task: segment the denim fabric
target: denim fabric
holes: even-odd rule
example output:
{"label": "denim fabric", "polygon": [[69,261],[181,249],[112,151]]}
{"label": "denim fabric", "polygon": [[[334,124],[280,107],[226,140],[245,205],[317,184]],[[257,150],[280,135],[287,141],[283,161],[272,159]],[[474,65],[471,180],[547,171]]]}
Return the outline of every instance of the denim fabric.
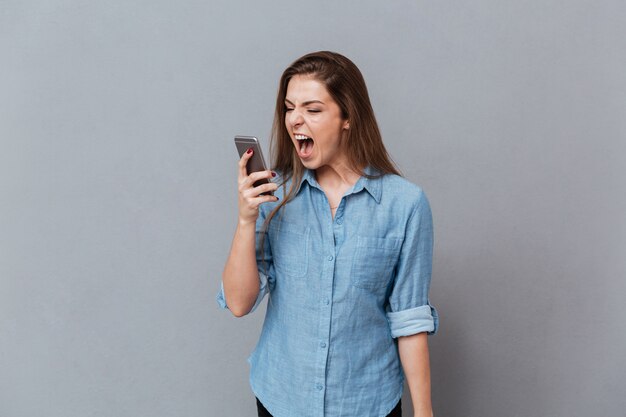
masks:
{"label": "denim fabric", "polygon": [[[267,410],[259,400],[258,397],[256,400],[258,417],[274,417]],[[402,411],[401,402],[400,400],[394,409],[385,417],[402,417]]]}
{"label": "denim fabric", "polygon": [[[261,289],[253,309],[269,294],[266,316],[259,341],[249,360],[251,366],[250,383],[254,393],[274,417],[386,416],[401,399],[404,378],[395,338],[423,332],[434,334],[438,328],[438,315],[428,298],[432,266],[433,228],[429,202],[421,188],[396,175],[387,175],[375,178],[362,177],[343,197],[333,220],[327,198],[315,178],[314,172],[306,171],[296,195],[272,220],[266,234],[262,233],[264,220],[277,203],[267,203],[261,206],[257,227],[257,259]],[[222,309],[227,307],[222,288],[216,297]],[[283,192],[281,187],[276,194],[282,201]],[[261,254],[261,239],[266,242]],[[365,173],[376,174],[375,170],[369,169]]]}

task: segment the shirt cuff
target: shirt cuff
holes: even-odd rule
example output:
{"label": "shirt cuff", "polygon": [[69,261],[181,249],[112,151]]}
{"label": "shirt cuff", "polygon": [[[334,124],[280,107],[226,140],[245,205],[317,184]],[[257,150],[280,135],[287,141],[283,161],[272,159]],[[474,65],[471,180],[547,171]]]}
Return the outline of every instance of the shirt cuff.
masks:
{"label": "shirt cuff", "polygon": [[220,308],[225,309],[229,308],[228,307],[226,303],[225,297],[224,294],[223,282],[221,282],[220,285],[220,290],[216,296],[216,300]]}
{"label": "shirt cuff", "polygon": [[[267,292],[269,291],[267,275],[259,271],[260,284],[259,293],[255,302],[252,308],[248,314],[253,312],[258,306],[264,297]],[[220,282],[220,290],[216,296],[216,300],[220,308],[224,309],[228,309],[228,307],[225,300],[223,282]]]}
{"label": "shirt cuff", "polygon": [[438,314],[435,308],[429,304],[396,312],[387,312],[387,317],[390,327],[392,337],[395,338],[402,336],[408,336],[422,332],[426,332],[430,335],[434,335],[437,331],[439,326],[439,319]]}

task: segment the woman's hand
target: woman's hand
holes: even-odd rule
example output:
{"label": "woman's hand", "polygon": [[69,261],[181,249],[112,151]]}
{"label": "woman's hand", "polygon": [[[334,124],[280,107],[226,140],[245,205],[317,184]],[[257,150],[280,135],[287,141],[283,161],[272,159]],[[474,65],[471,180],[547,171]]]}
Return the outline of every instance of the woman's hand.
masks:
{"label": "woman's hand", "polygon": [[274,191],[278,188],[278,184],[272,182],[255,187],[252,185],[257,181],[261,179],[270,179],[277,175],[271,171],[261,171],[252,173],[248,176],[246,167],[248,160],[253,156],[253,148],[244,153],[239,162],[238,186],[239,194],[239,224],[244,224],[255,223],[259,213],[258,208],[260,204],[272,201],[278,201],[277,197],[270,195],[259,195],[263,192]]}

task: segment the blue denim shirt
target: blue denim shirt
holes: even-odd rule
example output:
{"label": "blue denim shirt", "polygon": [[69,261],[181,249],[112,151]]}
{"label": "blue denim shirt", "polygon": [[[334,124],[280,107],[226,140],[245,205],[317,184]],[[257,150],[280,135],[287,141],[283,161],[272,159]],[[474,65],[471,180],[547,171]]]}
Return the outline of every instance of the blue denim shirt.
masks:
{"label": "blue denim shirt", "polygon": [[[266,316],[259,341],[249,360],[251,366],[250,383],[253,392],[274,417],[386,416],[401,398],[404,378],[395,338],[425,332],[433,335],[438,329],[438,315],[428,298],[432,266],[433,232],[429,202],[421,188],[396,175],[387,175],[373,179],[362,177],[343,197],[333,220],[328,200],[317,182],[313,171],[305,171],[296,196],[272,219],[266,235],[261,234],[264,220],[277,203],[262,204],[257,224],[257,260],[260,278],[260,291],[253,309],[269,294]],[[227,308],[222,287],[216,298],[222,308]],[[280,187],[276,194],[282,201],[283,193]],[[261,239],[266,240],[261,254]]]}

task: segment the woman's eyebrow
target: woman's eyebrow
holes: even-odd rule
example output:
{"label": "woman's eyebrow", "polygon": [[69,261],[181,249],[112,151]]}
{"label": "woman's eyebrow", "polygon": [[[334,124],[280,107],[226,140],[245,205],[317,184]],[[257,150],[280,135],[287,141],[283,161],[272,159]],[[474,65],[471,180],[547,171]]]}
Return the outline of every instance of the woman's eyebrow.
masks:
{"label": "woman's eyebrow", "polygon": [[[306,105],[318,103],[323,105],[325,103],[320,100],[309,100],[302,103],[303,106],[307,106]],[[286,99],[285,98],[285,103],[292,105],[294,104],[290,101],[291,100]]]}

